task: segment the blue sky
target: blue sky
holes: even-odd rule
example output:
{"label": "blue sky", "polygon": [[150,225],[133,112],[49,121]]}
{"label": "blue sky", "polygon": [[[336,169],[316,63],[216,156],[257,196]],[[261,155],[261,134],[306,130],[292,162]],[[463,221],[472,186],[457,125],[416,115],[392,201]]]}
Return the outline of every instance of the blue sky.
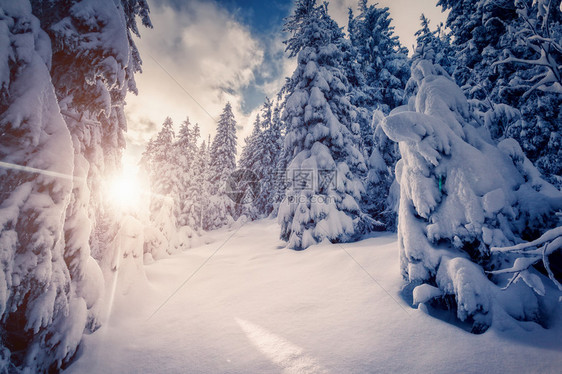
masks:
{"label": "blue sky", "polygon": [[262,69],[256,70],[255,83],[243,88],[240,93],[243,98],[241,109],[247,114],[263,103],[264,97],[266,94],[261,87],[265,84],[279,77],[283,72],[283,60],[284,56],[283,51],[279,46],[272,46],[271,43],[279,43],[282,32],[284,18],[290,15],[293,4],[293,0],[217,0],[218,4],[226,8],[237,19],[242,23],[248,26],[254,36],[259,39],[265,47],[264,52],[264,58]]}
{"label": "blue sky", "polygon": [[[214,0],[217,5],[224,8],[242,23],[248,25],[254,34],[268,34],[276,31],[281,28],[283,22],[283,18],[289,15],[293,0]],[[190,0],[157,0],[150,2],[158,5],[165,4],[173,7],[180,12],[185,8],[186,4],[194,1]],[[209,2],[213,2],[213,0],[208,0]]]}
{"label": "blue sky", "polygon": [[[126,111],[129,122],[127,156],[131,159],[137,158],[150,137],[156,134],[165,118],[170,115],[177,128],[186,117],[200,124],[203,138],[213,134],[216,126],[215,121],[227,101],[231,101],[239,127],[239,145],[250,132],[255,115],[265,96],[274,97],[281,87],[286,77],[292,75],[296,62],[287,58],[284,53],[282,26],[284,18],[289,15],[293,5],[292,0],[148,0],[154,28],[141,30],[141,39],[136,41],[143,60],[143,73],[136,76],[139,96],[128,95]],[[432,21],[433,25],[444,20],[444,16],[435,5],[438,0],[378,0],[379,5],[389,7],[396,33],[406,47],[410,48],[414,41],[414,33],[419,27],[419,16],[423,11]],[[330,0],[329,13],[343,27],[347,25],[348,8],[357,9],[357,0]]]}
{"label": "blue sky", "polygon": [[241,21],[248,24],[253,32],[257,34],[262,33],[268,34],[279,30],[282,26],[283,20],[289,13],[293,2],[289,0],[271,0],[267,1],[261,0],[219,0],[218,3],[224,6],[230,11],[242,20]]}
{"label": "blue sky", "polygon": [[277,48],[271,48],[271,43],[275,43],[282,31],[283,21],[290,13],[293,1],[289,0],[219,0],[216,2],[226,9],[237,19],[242,23],[248,26],[252,33],[264,46],[264,69],[260,69],[255,72],[255,83],[243,88],[240,92],[243,98],[242,105],[242,109],[245,113],[249,113],[258,106],[262,104],[265,94],[260,87],[267,82],[277,77],[282,71],[282,64],[283,54],[281,49]]}

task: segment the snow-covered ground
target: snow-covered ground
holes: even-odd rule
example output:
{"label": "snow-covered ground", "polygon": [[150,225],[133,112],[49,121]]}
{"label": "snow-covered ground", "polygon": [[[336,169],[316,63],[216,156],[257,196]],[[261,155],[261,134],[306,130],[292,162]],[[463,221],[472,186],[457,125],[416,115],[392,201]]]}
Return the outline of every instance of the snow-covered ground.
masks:
{"label": "snow-covered ground", "polygon": [[[387,233],[352,244],[321,244],[300,252],[284,249],[278,238],[279,227],[273,220],[246,224],[238,230],[212,232],[208,243],[144,267],[147,277],[137,276],[131,285],[132,266],[122,268],[110,318],[99,331],[85,338],[80,359],[68,369],[68,373],[407,373],[559,373],[562,363],[562,312],[548,331],[534,324],[525,324],[526,330],[517,327],[510,331],[498,331],[492,328],[482,335],[474,335],[457,326],[410,307],[400,296],[401,278],[399,272],[396,236]],[[218,251],[193,277],[189,277],[220,247]],[[183,286],[165,303],[171,294],[185,282]]]}

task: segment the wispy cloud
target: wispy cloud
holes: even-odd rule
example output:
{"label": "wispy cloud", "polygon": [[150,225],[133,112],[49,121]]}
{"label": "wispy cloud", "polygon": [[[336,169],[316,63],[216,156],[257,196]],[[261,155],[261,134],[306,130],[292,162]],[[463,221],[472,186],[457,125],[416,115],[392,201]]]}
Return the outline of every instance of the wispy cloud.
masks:
{"label": "wispy cloud", "polygon": [[255,80],[255,72],[263,61],[264,51],[262,45],[251,34],[247,27],[236,21],[233,16],[213,2],[201,1],[188,1],[179,10],[163,3],[152,5],[151,16],[155,29],[143,31],[142,37],[137,43],[143,59],[143,74],[137,77],[139,96],[128,96],[127,114],[129,121],[128,141],[133,147],[157,132],[165,117],[170,116],[177,125],[188,115],[192,122],[197,122],[201,125],[203,135],[212,134],[216,125],[209,115],[218,118],[225,103],[231,100],[238,122],[245,123],[246,119],[241,110],[242,98],[239,93]]}
{"label": "wispy cloud", "polygon": [[[240,9],[239,5],[226,7],[218,1],[202,0],[152,0],[151,5],[151,16],[154,26],[154,30],[141,30],[142,37],[137,43],[143,59],[143,74],[137,76],[138,96],[129,95],[126,110],[129,121],[129,130],[127,135],[129,156],[138,157],[148,139],[158,131],[165,117],[170,116],[178,126],[188,115],[193,123],[201,124],[203,138],[214,133],[216,125],[211,117],[218,118],[227,100],[231,101],[239,126],[239,144],[244,145],[243,139],[251,132],[251,127],[264,95],[274,98],[284,83],[286,77],[291,76],[296,66],[296,61],[287,59],[282,41],[286,36],[280,32],[281,25],[264,27],[257,24],[244,24],[259,16],[255,9]],[[434,0],[378,0],[379,5],[389,7],[396,31],[404,45],[410,49],[415,40],[414,33],[419,27],[419,16],[423,12],[436,24],[444,19]],[[347,26],[348,8],[357,9],[357,0],[330,0],[329,12],[341,26]],[[287,12],[291,6],[289,1],[275,0],[275,4],[266,4],[256,10],[263,12],[278,11]],[[260,7],[255,0],[249,6]],[[279,23],[282,17],[273,18]]]}

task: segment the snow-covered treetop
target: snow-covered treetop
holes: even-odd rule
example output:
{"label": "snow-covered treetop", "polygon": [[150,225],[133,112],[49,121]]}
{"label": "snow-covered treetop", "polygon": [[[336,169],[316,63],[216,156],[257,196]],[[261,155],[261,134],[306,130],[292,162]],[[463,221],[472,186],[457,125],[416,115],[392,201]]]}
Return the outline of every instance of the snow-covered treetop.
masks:
{"label": "snow-covered treetop", "polygon": [[407,57],[407,49],[401,45],[398,36],[394,34],[394,28],[388,7],[378,8],[378,4],[368,5],[366,0],[360,0],[359,5],[359,14],[355,17],[350,9],[348,30],[350,40],[356,60],[360,67],[361,73],[364,77],[364,87],[360,88],[368,95],[367,106],[381,109],[386,113],[402,104],[404,94],[403,90],[409,75],[409,65]]}
{"label": "snow-covered treetop", "polygon": [[54,71],[53,75],[58,96],[62,99],[68,97],[78,108],[94,112],[104,112],[107,118],[110,114],[112,103],[111,93],[123,89],[137,93],[133,75],[141,70],[141,59],[131,34],[139,35],[136,19],[138,15],[145,27],[152,27],[149,16],[149,11],[146,0],[86,0],[69,2],[61,0],[42,1],[31,0],[33,10],[42,20],[42,26],[51,37],[53,45]]}
{"label": "snow-covered treetop", "polygon": [[284,42],[286,45],[286,49],[290,57],[295,57],[304,47],[314,48],[320,45],[325,45],[336,40],[340,40],[343,35],[343,31],[332,18],[328,15],[327,4],[317,5],[315,0],[297,0],[293,14],[287,18],[283,30],[291,34],[290,38]]}
{"label": "snow-covered treetop", "polygon": [[224,108],[217,125],[217,132],[210,148],[211,168],[216,175],[217,178],[224,182],[231,172],[235,170],[236,166],[237,142],[236,127],[236,123],[230,102],[228,102]]}

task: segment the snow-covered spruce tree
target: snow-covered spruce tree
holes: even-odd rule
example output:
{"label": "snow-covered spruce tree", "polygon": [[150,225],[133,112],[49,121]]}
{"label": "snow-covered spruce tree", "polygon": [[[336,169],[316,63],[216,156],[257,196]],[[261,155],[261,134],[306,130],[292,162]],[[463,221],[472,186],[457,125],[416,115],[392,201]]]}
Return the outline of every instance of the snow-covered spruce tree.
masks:
{"label": "snow-covered spruce tree", "polygon": [[176,219],[181,230],[188,237],[192,237],[199,221],[199,215],[197,212],[197,198],[201,192],[201,186],[196,184],[196,165],[198,161],[199,151],[197,144],[200,137],[200,131],[198,123],[192,126],[188,119],[181,124],[176,142],[174,143],[173,160],[173,165],[175,168],[175,176],[173,181],[173,196],[175,204],[175,211]]}
{"label": "snow-covered spruce tree", "polygon": [[181,125],[173,145],[171,157],[171,162],[174,167],[174,175],[171,181],[173,186],[172,188],[174,197],[176,220],[179,226],[188,226],[190,222],[189,216],[191,203],[188,196],[188,191],[192,182],[192,175],[193,171],[191,167],[194,161],[195,154],[197,153],[197,147],[195,139],[195,132],[200,130],[192,126],[188,117]]}
{"label": "snow-covered spruce tree", "polygon": [[[348,83],[348,96],[350,101],[356,108],[356,121],[360,126],[361,140],[360,149],[363,153],[364,157],[368,159],[373,147],[373,130],[371,122],[373,111],[377,106],[371,96],[372,92],[367,85],[363,69],[359,55],[359,48],[351,43],[351,39],[346,39],[341,43],[343,54],[343,59],[342,64]],[[354,29],[355,25],[353,12],[349,9],[348,34],[356,34]]]}
{"label": "snow-covered spruce tree", "polygon": [[144,251],[156,259],[161,258],[174,251],[172,240],[178,225],[174,209],[174,203],[179,197],[174,196],[177,179],[177,168],[174,162],[174,143],[175,135],[171,118],[167,117],[163,123],[162,128],[154,139],[149,142],[141,160],[141,164],[147,175],[150,182],[150,220],[152,224],[147,236]]}
{"label": "snow-covered spruce tree", "polygon": [[357,53],[357,59],[365,80],[364,90],[370,99],[366,104],[370,107],[380,109],[386,114],[394,108],[402,104],[404,95],[404,88],[409,77],[409,65],[407,55],[407,49],[401,45],[398,38],[394,33],[394,28],[391,24],[389,9],[376,7],[378,4],[368,5],[366,0],[359,0],[359,14],[354,18],[350,15],[349,27],[350,40]]}
{"label": "snow-covered spruce tree", "polygon": [[268,216],[274,212],[275,208],[279,203],[281,195],[285,194],[279,185],[280,173],[281,175],[285,169],[279,170],[279,162],[283,145],[283,141],[279,109],[273,106],[273,103],[267,97],[262,110],[262,130],[260,146],[262,150],[261,160],[255,172],[259,179],[260,192],[256,199],[254,204],[262,216]]}
{"label": "snow-covered spruce tree", "polygon": [[[455,68],[454,57],[454,52],[451,45],[450,34],[444,33],[443,28],[444,30],[443,24],[438,25],[435,30],[430,30],[430,21],[423,13],[420,17],[421,27],[415,34],[416,38],[416,44],[413,59],[417,59],[420,56],[427,56],[424,58],[431,59],[436,64],[442,67],[449,75],[453,74]],[[406,96],[408,97],[408,92],[406,92]]]}
{"label": "snow-covered spruce tree", "polygon": [[438,5],[449,12],[446,25],[451,31],[456,63],[454,77],[469,99],[476,98],[483,101],[491,92],[496,80],[501,77],[497,74],[505,75],[514,73],[509,71],[495,72],[491,67],[492,63],[499,57],[506,41],[507,24],[516,19],[516,15],[512,0],[500,0],[492,2],[487,0],[439,0]]}
{"label": "snow-covered spruce tree", "polygon": [[270,215],[276,216],[278,215],[279,207],[283,200],[289,184],[288,181],[288,166],[291,160],[292,150],[288,151],[285,147],[286,123],[281,120],[282,109],[284,106],[284,101],[279,97],[273,113],[272,119],[274,128],[279,137],[277,141],[279,148],[279,152],[274,165],[272,165],[273,170],[272,179],[272,192],[270,195],[272,198],[272,211]]}
{"label": "snow-covered spruce tree", "polygon": [[187,217],[187,226],[194,230],[198,231],[198,225],[200,222],[200,215],[199,211],[201,208],[201,203],[200,199],[203,193],[202,188],[203,188],[202,183],[197,182],[201,179],[198,174],[198,168],[200,152],[199,148],[197,144],[201,138],[199,123],[196,123],[191,130],[191,137],[192,141],[190,149],[192,153],[188,156],[192,158],[189,167],[189,172],[187,173],[190,180],[185,198],[189,200],[184,206]]}
{"label": "snow-covered spruce tree", "polygon": [[487,274],[515,258],[506,257],[499,261],[490,254],[490,246],[505,246],[536,237],[547,228],[557,223],[554,211],[562,207],[562,195],[556,188],[544,181],[514,139],[507,139],[496,145],[485,128],[478,125],[461,90],[444,70],[428,60],[420,59],[412,64],[412,79],[416,81],[417,95],[411,98],[408,109],[390,115],[383,123],[383,129],[392,140],[399,142],[401,158],[396,167],[396,176],[400,186],[400,207],[398,229],[401,272],[408,284],[404,290],[412,292],[414,306],[428,301],[453,308],[460,320],[472,323],[472,332],[482,332],[493,324],[500,328],[506,327],[515,320],[545,321],[546,299],[533,292],[534,284],[521,282],[505,290],[500,289],[509,282],[502,273],[488,278]]}
{"label": "snow-covered spruce tree", "polygon": [[240,156],[239,165],[240,168],[251,169],[255,163],[259,161],[255,158],[258,156],[260,150],[257,149],[258,138],[262,131],[261,127],[262,127],[260,115],[257,114],[253,125],[252,132],[249,136],[244,139],[245,143]]}
{"label": "snow-covered spruce tree", "polygon": [[[409,66],[406,49],[401,45],[394,33],[388,8],[378,8],[378,4],[368,5],[366,0],[360,0],[359,5],[359,15],[355,17],[350,9],[348,27],[351,44],[349,53],[352,57],[350,62],[346,64],[348,80],[351,86],[350,98],[353,105],[358,107],[357,121],[360,125],[363,151],[369,172],[365,181],[366,191],[360,203],[362,210],[375,219],[374,224],[377,229],[395,229],[395,216],[390,190],[394,176],[394,166],[397,160],[397,146],[392,142],[388,142],[380,129],[375,137],[375,128],[381,111],[386,114],[403,103],[404,89],[409,76]],[[394,149],[387,149],[390,143]]]}
{"label": "snow-covered spruce tree", "polygon": [[[380,110],[374,110],[372,118],[372,122],[374,145],[372,152],[368,160],[369,172],[366,186],[368,192],[362,203],[363,209],[383,224],[385,229],[394,231],[397,227],[397,216],[399,205],[400,188],[396,181],[394,170],[400,155],[397,143],[389,139],[382,127],[385,116]],[[423,14],[420,18],[422,28],[416,32],[417,42],[411,61],[417,61],[421,59],[428,59],[441,68],[440,63],[444,63],[447,68],[446,72],[450,73],[453,69],[452,61],[452,51],[448,36],[442,34],[440,26],[436,31],[429,30],[429,21]],[[417,94],[418,88],[416,79],[409,79],[405,89],[405,99]],[[409,106],[405,105],[394,108],[390,113],[391,115],[405,110]]]}
{"label": "snow-covered spruce tree", "polygon": [[99,268],[92,274],[87,252],[74,261],[68,261],[65,251],[73,238],[65,237],[64,226],[72,194],[73,182],[72,176],[74,155],[71,136],[61,115],[49,73],[51,50],[49,37],[41,30],[39,20],[32,15],[29,2],[1,0],[0,6],[0,160],[3,164],[0,173],[0,372],[37,372],[58,371],[72,359],[81,340],[84,329],[88,321],[88,310],[100,296]]}
{"label": "snow-covered spruce tree", "polygon": [[[363,210],[382,223],[387,230],[392,230],[396,229],[399,198],[399,188],[395,181],[394,168],[400,157],[397,144],[389,139],[383,130],[382,125],[384,118],[384,114],[381,110],[375,109],[372,115],[373,146],[367,163],[369,170],[366,186],[367,191],[361,204]],[[421,29],[415,33],[417,42],[412,60],[416,61],[422,58],[429,59],[441,66],[445,66],[445,70],[450,74],[453,70],[452,56],[453,52],[450,43],[449,36],[442,32],[442,26],[438,27],[434,32],[429,29],[429,20],[422,14],[421,19]],[[406,99],[416,94],[418,88],[414,80],[409,80],[404,89],[404,98]],[[408,107],[407,105],[394,107],[389,114],[398,113]],[[365,9],[366,5],[362,2],[361,8]],[[355,26],[355,20],[349,24]]]}
{"label": "snow-covered spruce tree", "polygon": [[513,137],[519,140],[526,154],[549,180],[560,188],[562,184],[562,130],[560,125],[562,121],[562,14],[560,1],[534,0],[531,5],[530,1],[515,0],[515,7],[517,8],[518,20],[507,27],[508,33],[516,36],[516,40],[504,50],[504,58],[494,63],[494,68],[506,64],[517,69],[517,73],[510,79],[508,89],[516,92],[514,106],[521,110],[523,120],[517,120],[509,130]]}
{"label": "snow-covered spruce tree", "polygon": [[[71,266],[71,276],[82,278],[80,262],[91,253],[99,262],[106,256],[111,257],[113,249],[107,246],[118,229],[118,219],[114,215],[114,207],[108,206],[104,197],[104,182],[120,170],[122,149],[126,146],[123,133],[127,127],[124,109],[126,92],[137,93],[134,80],[134,74],[141,71],[141,60],[131,34],[139,35],[136,20],[138,15],[144,26],[151,27],[146,0],[72,0],[55,0],[49,1],[31,0],[33,12],[39,19],[43,28],[51,38],[53,53],[51,74],[61,111],[71,133],[76,154],[74,172],[79,182],[86,179],[86,183],[75,183],[64,234],[69,238],[65,257],[67,262],[77,262]],[[85,227],[91,227],[91,235],[82,234]]]}
{"label": "snow-covered spruce tree", "polygon": [[150,141],[144,153],[142,162],[147,165],[150,174],[151,188],[151,193],[155,197],[151,204],[151,212],[158,211],[159,205],[158,195],[169,195],[172,193],[175,176],[174,173],[174,149],[175,133],[173,127],[173,120],[168,116],[163,123],[161,129],[154,139]]}
{"label": "snow-covered spruce tree", "polygon": [[400,157],[397,143],[390,140],[383,131],[381,126],[385,116],[383,112],[377,109],[372,112],[373,144],[370,155],[366,162],[368,169],[365,184],[366,188],[366,192],[363,196],[360,205],[363,212],[369,215],[374,219],[372,227],[377,230],[396,231],[397,212],[399,189],[395,181],[395,176],[394,172],[395,166]]}
{"label": "snow-covered spruce tree", "polygon": [[450,10],[446,24],[451,30],[453,54],[456,62],[453,71],[453,77],[462,88],[469,101],[489,127],[492,137],[498,140],[515,135],[507,130],[519,119],[516,102],[517,98],[505,89],[510,79],[516,72],[513,67],[505,66],[494,68],[493,64],[501,58],[502,50],[514,41],[514,35],[508,32],[508,25],[518,21],[513,0],[504,0],[493,2],[483,0],[473,1],[462,1],[440,0],[438,4],[445,10]]}
{"label": "snow-covered spruce tree", "polygon": [[346,97],[348,90],[348,83],[342,67],[343,54],[340,45],[344,39],[342,31],[327,13],[327,4],[318,6],[314,0],[301,0],[296,3],[294,12],[285,22],[285,30],[292,36],[285,42],[291,58],[297,56],[298,67],[283,89],[286,96],[282,120],[286,123],[285,149],[291,159],[288,171],[292,184],[279,208],[278,219],[281,226],[281,238],[288,242],[289,248],[304,249],[325,239],[335,242],[343,242],[351,240],[363,231],[366,220],[358,204],[364,191],[361,175],[366,169],[363,156],[359,149],[359,125],[354,121],[355,109]]}
{"label": "snow-covered spruce tree", "polygon": [[[411,60],[412,65],[420,60],[428,60],[435,65],[435,69],[442,70],[439,74],[452,76],[456,68],[454,61],[455,52],[451,43],[450,34],[442,34],[442,24],[435,31],[431,31],[429,27],[429,20],[422,14],[420,18],[421,24],[421,28],[415,33],[416,39],[416,43]],[[409,79],[406,85],[405,92],[405,100],[407,102],[417,95],[419,88],[419,80],[413,79]],[[405,106],[396,108],[396,112],[409,108],[407,103]]]}
{"label": "snow-covered spruce tree", "polygon": [[208,180],[209,164],[209,153],[207,148],[207,144],[204,140],[199,147],[193,166],[193,173],[194,177],[192,185],[193,190],[193,200],[195,209],[193,213],[194,227],[199,233],[203,230],[205,217],[205,212],[207,208],[209,197],[209,184]]}
{"label": "snow-covered spruce tree", "polygon": [[[520,143],[527,157],[534,163],[550,182],[560,185],[560,134],[562,95],[551,90],[532,89],[542,85],[541,79],[552,71],[548,66],[560,66],[561,54],[550,41],[560,40],[560,26],[562,19],[559,0],[538,1],[534,0],[466,1],[440,0],[439,5],[449,11],[447,26],[451,28],[455,53],[456,66],[454,77],[481,116],[495,140],[500,141],[511,136]],[[539,64],[529,64],[522,61],[535,61]],[[501,61],[510,63],[497,64]]]}
{"label": "snow-covered spruce tree", "polygon": [[224,108],[217,125],[217,132],[210,148],[210,166],[209,181],[211,194],[209,198],[209,203],[206,214],[208,226],[203,229],[208,230],[216,229],[231,223],[237,218],[234,201],[227,194],[229,188],[228,181],[231,175],[235,171],[236,165],[237,142],[236,129],[236,122],[232,110],[231,104],[227,103]]}
{"label": "snow-covered spruce tree", "polygon": [[204,230],[210,226],[208,211],[209,200],[210,196],[210,175],[209,177],[210,169],[209,167],[210,163],[210,154],[208,144],[212,143],[210,142],[210,134],[208,140],[203,142],[199,148],[199,152],[196,165],[196,173],[195,171],[196,178],[195,182],[200,188],[201,193],[197,197],[198,230]]}
{"label": "snow-covered spruce tree", "polygon": [[[257,169],[262,161],[261,155],[265,151],[262,146],[262,123],[259,113],[254,122],[252,132],[245,140],[245,145],[242,150],[239,162],[239,169],[249,171],[255,175],[259,181],[259,177],[257,174]],[[249,220],[254,220],[260,217],[261,215],[255,201],[255,196],[252,201],[242,202],[244,201],[237,202],[237,215],[245,215]]]}
{"label": "snow-covered spruce tree", "polygon": [[254,198],[252,202],[244,205],[244,212],[250,219],[254,219],[270,215],[274,211],[274,206],[278,199],[278,195],[281,193],[278,189],[279,172],[277,166],[282,146],[281,125],[279,119],[279,111],[273,108],[274,104],[269,98],[266,98],[261,111],[261,117],[259,113],[255,121],[253,131],[250,137],[246,139],[246,145],[243,149],[239,164],[241,169],[246,169],[252,172],[257,180],[259,187],[259,193]]}

